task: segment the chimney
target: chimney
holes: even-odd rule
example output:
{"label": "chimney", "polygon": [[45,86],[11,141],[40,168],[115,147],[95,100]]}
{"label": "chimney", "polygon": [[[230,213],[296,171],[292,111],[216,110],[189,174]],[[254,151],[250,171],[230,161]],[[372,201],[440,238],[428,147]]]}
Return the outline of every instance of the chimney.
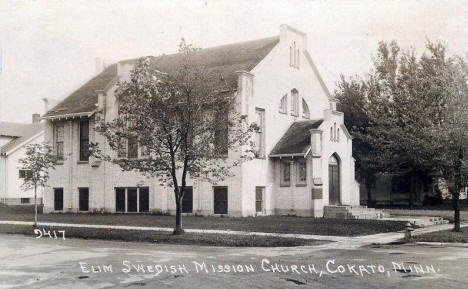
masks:
{"label": "chimney", "polygon": [[58,101],[53,99],[44,97],[42,99],[44,103],[44,114],[46,113],[56,105],[58,104]]}
{"label": "chimney", "polygon": [[99,57],[96,57],[95,60],[95,73],[98,74],[102,72],[104,70],[105,66],[103,59]]}
{"label": "chimney", "polygon": [[33,124],[40,123],[41,119],[40,114],[36,113],[32,114],[32,122]]}

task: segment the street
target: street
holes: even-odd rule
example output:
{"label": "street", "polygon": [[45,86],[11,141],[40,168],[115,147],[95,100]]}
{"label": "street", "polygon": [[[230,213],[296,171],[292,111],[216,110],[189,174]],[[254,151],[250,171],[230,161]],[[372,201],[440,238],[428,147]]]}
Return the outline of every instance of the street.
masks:
{"label": "street", "polygon": [[466,268],[468,264],[468,248],[420,245],[373,245],[364,247],[354,246],[343,246],[338,243],[333,243],[311,247],[279,248],[234,248],[164,245],[145,243],[73,239],[36,238],[21,235],[0,235],[0,288],[199,288],[304,288],[465,288],[467,281]]}

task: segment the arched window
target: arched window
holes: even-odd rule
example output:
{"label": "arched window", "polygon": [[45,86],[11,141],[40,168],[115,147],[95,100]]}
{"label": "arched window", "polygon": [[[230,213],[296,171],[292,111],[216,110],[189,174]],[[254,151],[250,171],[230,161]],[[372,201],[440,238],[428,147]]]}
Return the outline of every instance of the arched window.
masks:
{"label": "arched window", "polygon": [[290,53],[290,66],[293,66],[293,51],[291,46],[289,47]]}
{"label": "arched window", "polygon": [[297,51],[297,60],[296,67],[299,68],[300,62],[300,52],[298,48]]}
{"label": "arched window", "polygon": [[299,114],[299,95],[297,90],[296,89],[292,89],[291,92],[291,114],[295,116],[298,116]]}
{"label": "arched window", "polygon": [[307,104],[303,98],[302,101],[302,114],[303,118],[305,118],[309,119],[310,117],[310,112]]}
{"label": "arched window", "polygon": [[280,104],[279,110],[282,114],[283,113],[287,114],[287,94],[285,94],[281,99]]}
{"label": "arched window", "polygon": [[293,44],[294,50],[293,48],[294,55],[294,59],[293,66],[296,66],[297,61],[296,58],[296,43],[295,40]]}

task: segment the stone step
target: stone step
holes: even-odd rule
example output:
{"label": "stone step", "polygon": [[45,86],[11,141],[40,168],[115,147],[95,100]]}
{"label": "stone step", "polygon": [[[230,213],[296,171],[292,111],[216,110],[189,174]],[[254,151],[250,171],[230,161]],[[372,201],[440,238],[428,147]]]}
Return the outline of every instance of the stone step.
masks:
{"label": "stone step", "polygon": [[327,218],[351,219],[378,219],[390,216],[379,209],[371,208],[366,207],[368,206],[351,206],[335,205],[333,206],[324,206],[324,217]]}

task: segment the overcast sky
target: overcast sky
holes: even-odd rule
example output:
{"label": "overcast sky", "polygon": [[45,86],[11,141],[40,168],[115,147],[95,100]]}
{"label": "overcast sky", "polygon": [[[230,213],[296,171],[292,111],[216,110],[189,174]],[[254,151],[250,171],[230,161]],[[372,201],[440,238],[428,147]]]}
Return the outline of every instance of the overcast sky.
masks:
{"label": "overcast sky", "polygon": [[0,79],[0,120],[5,121],[30,122],[32,112],[43,113],[43,96],[61,100],[95,74],[95,57],[102,57],[109,63],[130,58],[176,52],[181,37],[198,47],[206,47],[278,35],[280,24],[289,24],[307,33],[309,42],[309,50],[327,84],[332,92],[340,74],[362,74],[369,70],[371,54],[375,53],[378,41],[395,39],[404,47],[414,46],[418,51],[423,51],[426,38],[445,41],[450,52],[465,55],[468,51],[468,1],[408,1],[385,0],[379,1],[307,1],[303,0],[237,1],[190,0],[180,1],[52,1],[34,1],[0,0],[0,44],[2,64]]}

